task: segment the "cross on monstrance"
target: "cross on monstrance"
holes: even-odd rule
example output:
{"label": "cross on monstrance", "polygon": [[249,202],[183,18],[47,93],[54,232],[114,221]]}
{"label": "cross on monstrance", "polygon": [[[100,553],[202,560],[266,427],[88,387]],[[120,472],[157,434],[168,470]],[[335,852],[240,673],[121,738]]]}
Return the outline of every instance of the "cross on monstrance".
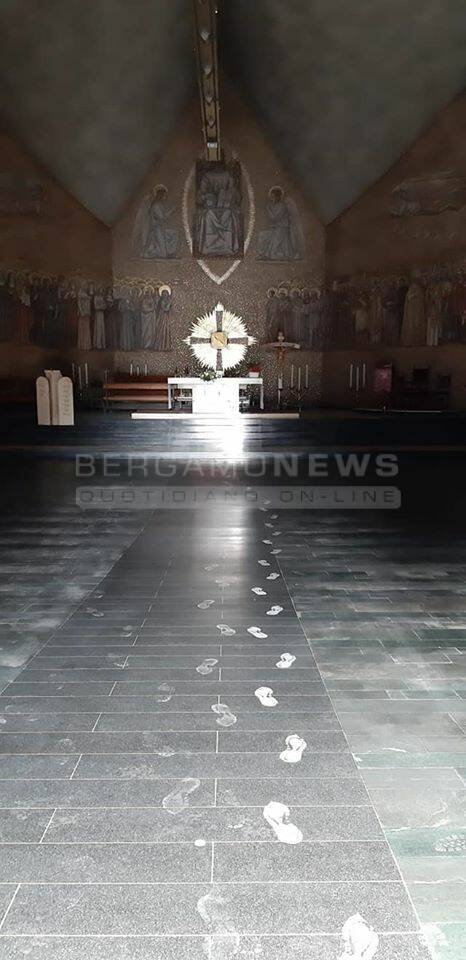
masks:
{"label": "cross on monstrance", "polygon": [[212,312],[199,319],[193,326],[191,334],[184,340],[191,348],[202,364],[215,369],[217,376],[222,376],[226,369],[237,364],[244,356],[247,347],[255,342],[255,338],[248,335],[241,318],[226,310],[220,302]]}

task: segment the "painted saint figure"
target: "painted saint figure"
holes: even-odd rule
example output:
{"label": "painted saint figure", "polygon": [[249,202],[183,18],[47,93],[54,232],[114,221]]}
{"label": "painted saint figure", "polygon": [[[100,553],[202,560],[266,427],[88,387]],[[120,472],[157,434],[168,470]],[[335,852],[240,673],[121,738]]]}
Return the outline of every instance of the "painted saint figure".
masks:
{"label": "painted saint figure", "polygon": [[196,195],[196,209],[193,234],[194,244],[194,255],[200,257],[241,257],[243,252],[243,230],[241,185],[238,161],[228,164],[223,161],[217,162],[207,161],[199,165],[198,180]]}
{"label": "painted saint figure", "polygon": [[168,190],[164,185],[158,185],[152,192],[144,198],[136,217],[133,233],[133,247],[137,257],[145,259],[154,259],[163,260],[176,258],[179,250],[179,230],[167,224],[174,211],[168,208],[167,201]]}
{"label": "painted saint figure", "polygon": [[94,349],[105,349],[106,345],[105,312],[107,305],[105,294],[105,289],[102,284],[98,284],[96,288],[93,300],[94,310],[93,341],[93,345]]}
{"label": "painted saint figure", "polygon": [[159,289],[159,294],[157,306],[156,323],[154,349],[161,351],[170,351],[172,348],[172,341],[170,323],[170,314],[172,301],[171,288],[166,285],[162,285]]}
{"label": "painted saint figure", "polygon": [[144,289],[141,301],[141,348],[145,350],[150,350],[155,348],[156,329],[156,318],[158,299],[158,295],[151,286]]}
{"label": "painted saint figure", "polygon": [[280,317],[281,309],[275,288],[270,288],[267,292],[266,315],[266,338],[268,342],[276,342],[280,328]]}
{"label": "painted saint figure", "polygon": [[92,350],[91,333],[91,299],[87,283],[84,280],[80,285],[77,301],[78,307],[78,331],[77,346],[79,350],[88,351]]}
{"label": "painted saint figure", "polygon": [[305,247],[304,237],[296,204],[291,198],[286,196],[281,186],[273,186],[269,192],[269,198],[265,208],[269,226],[260,232],[258,243],[258,259],[268,261],[289,261],[303,259]]}

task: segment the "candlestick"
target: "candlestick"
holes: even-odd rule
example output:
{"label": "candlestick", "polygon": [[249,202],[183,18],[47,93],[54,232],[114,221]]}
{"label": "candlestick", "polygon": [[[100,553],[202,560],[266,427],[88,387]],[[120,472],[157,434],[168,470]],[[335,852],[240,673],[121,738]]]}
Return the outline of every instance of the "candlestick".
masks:
{"label": "candlestick", "polygon": [[363,363],[362,380],[362,387],[365,388],[366,384],[366,363]]}
{"label": "candlestick", "polygon": [[146,376],[148,373],[148,365],[146,362],[144,366],[144,372]]}
{"label": "candlestick", "polygon": [[290,385],[292,389],[294,386],[294,364],[291,364],[291,370]]}
{"label": "candlestick", "polygon": [[298,392],[301,388],[301,366],[299,366],[298,369]]}
{"label": "candlestick", "polygon": [[89,385],[89,375],[88,364],[87,361],[84,365],[85,375],[85,384],[87,388]]}
{"label": "candlestick", "polygon": [[72,379],[74,383],[75,377],[75,365],[73,361],[72,366]]}
{"label": "candlestick", "polygon": [[132,377],[133,373],[133,363],[131,360],[130,365],[130,374]]}
{"label": "candlestick", "polygon": [[305,388],[308,389],[309,387],[309,367],[307,363],[306,362],[305,369]]}
{"label": "candlestick", "polygon": [[79,365],[78,368],[78,379],[79,391],[82,392],[82,376],[81,365]]}
{"label": "candlestick", "polygon": [[349,373],[349,389],[351,390],[353,386],[353,378],[354,364],[352,363],[350,364]]}

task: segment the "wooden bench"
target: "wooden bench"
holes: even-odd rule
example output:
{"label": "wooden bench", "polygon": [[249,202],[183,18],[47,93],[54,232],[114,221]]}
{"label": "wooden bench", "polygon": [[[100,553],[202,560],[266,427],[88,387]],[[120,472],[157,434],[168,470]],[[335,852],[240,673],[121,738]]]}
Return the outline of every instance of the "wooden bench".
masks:
{"label": "wooden bench", "polygon": [[137,376],[105,383],[103,387],[103,395],[104,405],[108,407],[114,403],[125,403],[133,405],[156,403],[168,405],[168,386],[166,378],[158,378],[147,376]]}

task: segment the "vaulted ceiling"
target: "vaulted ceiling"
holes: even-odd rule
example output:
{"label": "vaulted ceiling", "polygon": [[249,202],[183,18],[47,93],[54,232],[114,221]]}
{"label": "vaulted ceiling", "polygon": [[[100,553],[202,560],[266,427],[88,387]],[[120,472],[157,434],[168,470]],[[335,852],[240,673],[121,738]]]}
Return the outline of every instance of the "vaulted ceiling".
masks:
{"label": "vaulted ceiling", "polygon": [[[463,0],[250,0],[222,0],[221,7],[222,54],[230,72],[285,164],[307,193],[316,211],[326,223],[335,217],[391,166],[447,102],[464,89],[466,68],[466,6]],[[85,206],[108,224],[115,219],[158,154],[195,88],[191,0],[0,0],[0,119]]]}

